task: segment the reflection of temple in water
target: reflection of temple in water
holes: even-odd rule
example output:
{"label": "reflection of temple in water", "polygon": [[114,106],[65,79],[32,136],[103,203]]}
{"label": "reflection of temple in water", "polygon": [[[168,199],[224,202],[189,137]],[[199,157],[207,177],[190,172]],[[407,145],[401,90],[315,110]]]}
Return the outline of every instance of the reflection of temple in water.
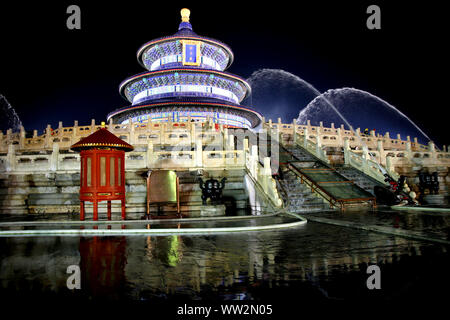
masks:
{"label": "reflection of temple in water", "polygon": [[[111,237],[59,238],[9,238],[5,247],[5,241],[0,240],[0,289],[21,292],[33,292],[30,283],[41,292],[70,293],[66,286],[67,275],[66,271],[67,265],[78,264],[81,269],[81,295],[88,298],[107,299],[145,300],[157,296],[185,295],[191,297],[199,296],[212,291],[230,295],[234,298],[245,298],[249,291],[264,286],[274,287],[297,281],[310,283],[339,274],[345,276],[354,271],[365,274],[364,266],[368,264],[393,265],[432,250],[438,255],[446,255],[445,247],[370,232],[356,235],[344,229],[330,236],[330,230],[336,232],[334,228],[321,231],[298,229],[281,232],[253,233],[228,235],[194,236]],[[16,280],[17,273],[21,275],[21,281]],[[299,246],[298,238],[303,245]]]}
{"label": "reflection of temple in water", "polygon": [[[280,282],[295,281],[312,281],[321,275],[327,275],[333,270],[359,271],[360,266],[374,263],[391,264],[405,255],[412,256],[421,256],[421,248],[422,244],[400,238],[391,237],[381,242],[376,234],[369,234],[361,240],[363,246],[357,250],[350,250],[345,242],[337,243],[325,243],[323,248],[305,249],[305,254],[300,257],[286,256],[285,250],[291,245],[282,239],[275,239],[268,244],[264,241],[254,239],[256,234],[250,233],[232,239],[228,237],[214,236],[182,237],[178,236],[160,237],[147,237],[144,244],[141,239],[132,239],[130,246],[134,248],[140,246],[134,241],[139,241],[144,246],[143,253],[140,249],[129,257],[126,273],[127,280],[132,282],[136,292],[132,293],[135,298],[141,294],[138,290],[144,286],[154,293],[177,294],[198,294],[206,287],[212,290],[231,288],[242,290],[241,295],[236,294],[235,298],[244,297],[249,284],[257,287],[266,281],[275,286]],[[217,249],[212,251],[211,246]]]}

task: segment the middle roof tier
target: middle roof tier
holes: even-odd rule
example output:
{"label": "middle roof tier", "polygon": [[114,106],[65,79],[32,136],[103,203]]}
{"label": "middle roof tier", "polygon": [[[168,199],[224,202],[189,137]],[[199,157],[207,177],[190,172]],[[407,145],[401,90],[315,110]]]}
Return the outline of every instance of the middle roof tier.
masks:
{"label": "middle roof tier", "polygon": [[123,81],[119,88],[120,93],[133,105],[157,99],[172,97],[187,97],[192,96],[199,97],[214,98],[239,104],[245,98],[251,94],[251,87],[245,80],[238,76],[225,72],[207,69],[188,68],[184,68],[168,69],[146,72],[133,76]]}

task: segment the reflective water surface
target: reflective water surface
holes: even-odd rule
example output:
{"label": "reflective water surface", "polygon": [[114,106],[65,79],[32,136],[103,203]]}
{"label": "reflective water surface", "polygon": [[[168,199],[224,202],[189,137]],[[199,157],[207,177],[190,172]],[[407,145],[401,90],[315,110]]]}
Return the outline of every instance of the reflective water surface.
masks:
{"label": "reflective water surface", "polygon": [[[309,222],[305,226],[276,231],[237,233],[217,235],[175,236],[68,237],[26,237],[0,238],[0,285],[1,301],[94,301],[113,300],[155,303],[167,301],[211,301],[248,300],[270,303],[280,302],[292,305],[298,301],[347,302],[361,301],[365,302],[376,301],[386,303],[397,303],[399,299],[407,301],[442,297],[437,288],[445,288],[450,284],[448,272],[450,264],[447,246],[335,226]],[[367,290],[367,264],[376,264],[381,268],[382,290]],[[69,265],[79,265],[81,272],[81,290],[68,290],[66,283],[69,276],[66,272]]]}

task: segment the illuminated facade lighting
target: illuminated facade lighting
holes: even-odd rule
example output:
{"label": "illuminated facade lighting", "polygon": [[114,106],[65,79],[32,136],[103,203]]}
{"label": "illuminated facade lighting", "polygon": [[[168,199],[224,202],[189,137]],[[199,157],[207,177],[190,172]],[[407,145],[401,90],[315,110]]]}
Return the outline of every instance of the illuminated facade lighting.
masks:
{"label": "illuminated facade lighting", "polygon": [[130,106],[118,109],[108,115],[108,120],[112,119],[114,123],[124,123],[130,120],[138,126],[150,120],[154,122],[177,121],[175,122],[192,121],[204,122],[209,121],[231,127],[254,128],[261,123],[261,115],[257,112],[248,107],[241,106],[240,102],[251,94],[251,87],[243,78],[224,71],[231,65],[234,58],[232,51],[228,46],[216,40],[197,35],[193,30],[189,21],[190,11],[183,8],[181,12],[182,18],[178,32],[171,36],[153,40],[143,45],[137,52],[138,60],[148,71],[131,77],[122,82],[119,88],[121,95],[130,102]]}

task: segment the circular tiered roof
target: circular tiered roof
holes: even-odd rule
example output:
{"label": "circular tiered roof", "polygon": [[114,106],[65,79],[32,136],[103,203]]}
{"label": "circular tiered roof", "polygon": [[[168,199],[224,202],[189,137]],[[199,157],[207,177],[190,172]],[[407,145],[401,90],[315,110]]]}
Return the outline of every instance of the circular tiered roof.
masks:
{"label": "circular tiered roof", "polygon": [[180,59],[176,60],[182,55],[182,42],[191,40],[194,41],[201,41],[200,53],[201,55],[201,62],[200,67],[222,71],[226,70],[232,63],[234,58],[232,50],[226,44],[214,39],[197,35],[193,30],[189,20],[190,11],[187,9],[181,9],[182,19],[178,31],[173,35],[152,40],[143,45],[137,52],[137,58],[140,64],[149,71],[157,70],[165,67],[170,68],[183,66]]}
{"label": "circular tiered roof", "polygon": [[166,121],[171,118],[175,121],[187,121],[191,119],[204,122],[210,119],[214,122],[237,127],[254,127],[260,124],[262,116],[257,112],[238,104],[251,94],[251,87],[244,79],[225,71],[233,61],[233,53],[228,46],[216,40],[200,36],[193,32],[189,19],[190,10],[182,8],[181,13],[182,18],[178,32],[171,36],[153,40],[145,44],[139,49],[137,54],[138,60],[148,71],[130,77],[122,82],[119,87],[120,94],[130,102],[131,106],[118,109],[108,115],[108,120],[112,118],[114,122],[124,122],[131,118],[131,122],[156,121]]}
{"label": "circular tiered roof", "polygon": [[[186,96],[193,92],[196,96],[213,97],[231,102],[238,103],[250,95],[251,89],[250,85],[243,79],[238,76],[229,73],[200,69],[190,68],[166,69],[147,72],[135,75],[125,80],[120,84],[119,89],[120,93],[133,104],[165,97]],[[196,83],[196,86],[192,86],[191,83]]]}
{"label": "circular tiered roof", "polygon": [[205,112],[207,111],[233,115],[247,119],[249,127],[256,127],[261,121],[261,115],[256,111],[242,105],[223,102],[213,99],[204,98],[200,99],[189,97],[185,97],[174,100],[172,99],[164,99],[156,100],[150,103],[145,103],[126,107],[118,109],[108,114],[107,119],[113,118],[118,123],[124,122],[131,118],[143,116],[149,113],[174,112],[183,112],[183,110],[188,110],[191,112]]}

